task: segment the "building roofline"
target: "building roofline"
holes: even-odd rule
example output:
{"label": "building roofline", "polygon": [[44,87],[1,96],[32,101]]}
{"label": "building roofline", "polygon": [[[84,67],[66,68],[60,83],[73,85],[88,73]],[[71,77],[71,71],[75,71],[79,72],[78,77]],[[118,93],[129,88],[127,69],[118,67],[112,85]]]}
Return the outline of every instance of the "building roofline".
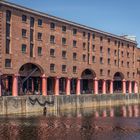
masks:
{"label": "building roofline", "polygon": [[0,3],[1,4],[5,5],[6,6],[12,7],[18,9],[29,12],[33,14],[34,14],[45,17],[58,21],[68,24],[84,29],[95,32],[103,34],[108,36],[109,37],[114,37],[114,38],[126,41],[133,43],[137,45],[137,42],[129,39],[124,38],[120,36],[110,33],[106,32],[90,27],[89,27],[85,25],[80,24],[75,22],[64,19],[54,16],[47,14],[43,12],[42,12],[32,9],[26,7],[13,3],[1,0]]}

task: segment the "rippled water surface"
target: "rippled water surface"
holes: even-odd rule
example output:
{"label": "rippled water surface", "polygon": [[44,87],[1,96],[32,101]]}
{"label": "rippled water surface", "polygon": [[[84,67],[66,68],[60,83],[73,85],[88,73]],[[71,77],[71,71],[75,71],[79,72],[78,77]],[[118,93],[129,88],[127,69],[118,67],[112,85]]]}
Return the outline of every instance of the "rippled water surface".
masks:
{"label": "rippled water surface", "polygon": [[42,115],[44,114],[36,114],[20,115],[0,116],[0,140],[140,140],[140,105],[133,105],[129,106],[124,106],[109,108],[102,108],[96,109],[88,108],[76,110],[67,111],[56,113],[48,114]]}

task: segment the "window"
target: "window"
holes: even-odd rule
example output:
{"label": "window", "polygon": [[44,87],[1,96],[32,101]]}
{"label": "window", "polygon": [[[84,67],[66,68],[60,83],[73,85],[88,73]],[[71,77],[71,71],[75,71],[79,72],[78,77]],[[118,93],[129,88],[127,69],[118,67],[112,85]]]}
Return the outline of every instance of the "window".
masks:
{"label": "window", "polygon": [[76,73],[77,71],[77,67],[75,66],[73,66],[73,73]]}
{"label": "window", "polygon": [[30,29],[30,41],[32,42],[33,41],[33,37],[34,31],[33,29]]}
{"label": "window", "polygon": [[10,24],[6,23],[6,37],[10,37]]}
{"label": "window", "polygon": [[77,43],[77,41],[75,40],[73,40],[73,47],[76,47]]}
{"label": "window", "polygon": [[6,54],[9,54],[10,52],[10,40],[8,39],[6,39]]}
{"label": "window", "polygon": [[110,55],[110,48],[108,48],[108,55]]}
{"label": "window", "polygon": [[52,35],[50,37],[50,43],[54,44],[55,42],[55,37],[56,36]]}
{"label": "window", "polygon": [[54,57],[55,55],[55,50],[54,49],[50,49],[50,56]]}
{"label": "window", "polygon": [[38,40],[42,40],[42,33],[38,33]]}
{"label": "window", "polygon": [[22,51],[21,49],[22,53],[26,53],[26,44],[22,44]]}
{"label": "window", "polygon": [[124,63],[125,62],[121,61],[121,65],[123,68]]}
{"label": "window", "polygon": [[83,54],[83,59],[84,63],[86,60],[86,56],[87,55]]}
{"label": "window", "polygon": [[117,63],[117,60],[114,60],[114,64],[116,67]]}
{"label": "window", "polygon": [[34,18],[32,17],[30,17],[30,27],[34,27]]}
{"label": "window", "polygon": [[104,58],[100,57],[100,64],[103,64],[103,59]]}
{"label": "window", "polygon": [[66,51],[62,51],[62,58],[65,59],[66,59]]}
{"label": "window", "polygon": [[135,73],[133,71],[133,78],[135,78]]}
{"label": "window", "polygon": [[90,33],[88,33],[88,40],[90,40]]}
{"label": "window", "polygon": [[114,55],[117,56],[117,50],[114,50]]}
{"label": "window", "polygon": [[50,71],[53,72],[55,71],[55,64],[50,64]]}
{"label": "window", "polygon": [[95,63],[95,56],[92,56],[92,63]]}
{"label": "window", "polygon": [[7,10],[6,13],[6,21],[9,22],[10,22],[11,18],[11,11]]}
{"label": "window", "polygon": [[83,37],[87,36],[86,35],[86,32],[83,32]]}
{"label": "window", "polygon": [[110,38],[108,38],[108,43],[110,43]]}
{"label": "window", "polygon": [[42,26],[42,20],[40,19],[38,19],[38,26]]}
{"label": "window", "polygon": [[122,48],[124,45],[123,41],[121,44]]}
{"label": "window", "polygon": [[103,41],[103,37],[101,35],[100,40],[101,41]]}
{"label": "window", "polygon": [[121,52],[122,58],[124,55],[123,51],[122,50]]}
{"label": "window", "polygon": [[127,77],[129,78],[130,77],[130,73],[128,71],[127,73]]}
{"label": "window", "polygon": [[22,15],[22,21],[25,22],[27,21],[27,16],[26,15]]}
{"label": "window", "polygon": [[51,29],[55,29],[55,23],[51,22],[53,23],[50,23],[50,27]]}
{"label": "window", "polygon": [[27,30],[26,29],[22,29],[22,37],[26,37]]}
{"label": "window", "polygon": [[110,65],[110,58],[108,58],[108,65]]}
{"label": "window", "polygon": [[100,69],[100,76],[103,76],[103,69]]}
{"label": "window", "polygon": [[130,53],[128,51],[127,53],[127,57],[129,58],[130,57]]}
{"label": "window", "polygon": [[127,44],[127,48],[129,48],[129,44]]}
{"label": "window", "polygon": [[62,45],[66,45],[66,38],[62,38]]}
{"label": "window", "polygon": [[127,66],[129,69],[129,62],[127,62]]}
{"label": "window", "polygon": [[100,53],[103,53],[103,48],[104,47],[100,46]]}
{"label": "window", "polygon": [[66,32],[66,26],[62,26],[62,32]]}
{"label": "window", "polygon": [[38,55],[42,55],[42,48],[40,47],[38,47]]}
{"label": "window", "polygon": [[86,43],[84,41],[83,46],[83,50],[87,49],[86,48]]}
{"label": "window", "polygon": [[66,72],[66,65],[62,65],[62,72]]}
{"label": "window", "polygon": [[5,59],[5,66],[6,68],[10,68],[11,66],[11,59]]}
{"label": "window", "polygon": [[110,70],[108,70],[108,76],[110,76]]}
{"label": "window", "polygon": [[77,53],[73,53],[73,60],[76,60],[77,58]]}
{"label": "window", "polygon": [[73,29],[73,35],[76,35],[77,33],[77,29]]}
{"label": "window", "polygon": [[95,49],[95,45],[92,45],[92,50],[94,53]]}
{"label": "window", "polygon": [[115,39],[115,43],[114,41],[115,47],[117,45],[117,41]]}
{"label": "window", "polygon": [[92,34],[92,39],[95,39],[95,34]]}

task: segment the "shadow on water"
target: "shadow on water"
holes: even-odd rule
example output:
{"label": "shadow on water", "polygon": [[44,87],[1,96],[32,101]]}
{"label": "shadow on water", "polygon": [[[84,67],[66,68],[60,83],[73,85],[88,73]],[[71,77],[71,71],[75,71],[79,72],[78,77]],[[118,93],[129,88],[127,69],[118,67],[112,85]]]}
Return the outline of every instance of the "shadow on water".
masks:
{"label": "shadow on water", "polygon": [[105,139],[112,140],[139,140],[140,136],[140,105],[130,105],[128,106],[108,107],[104,108],[100,108],[92,109],[94,108],[77,109],[62,111],[56,113],[47,114],[43,115],[41,114],[33,115],[35,114],[20,115],[0,116],[0,140],[56,140],[103,140],[107,140]]}

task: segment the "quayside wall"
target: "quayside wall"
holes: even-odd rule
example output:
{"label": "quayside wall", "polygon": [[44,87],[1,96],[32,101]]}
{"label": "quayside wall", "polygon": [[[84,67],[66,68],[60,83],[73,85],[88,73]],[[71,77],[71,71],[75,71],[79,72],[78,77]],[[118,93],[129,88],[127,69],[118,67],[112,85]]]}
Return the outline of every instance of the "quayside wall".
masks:
{"label": "quayside wall", "polygon": [[91,94],[87,95],[78,95],[80,96],[74,95],[67,96],[65,95],[55,96],[51,95],[45,96],[40,95],[24,96],[19,96],[15,97],[9,96],[4,96],[0,97],[0,115],[15,114],[30,113],[43,112],[44,108],[46,107],[47,112],[56,112],[56,113],[60,111],[77,108],[93,108],[105,106],[113,106],[122,105],[135,104],[140,103],[140,94],[108,94],[104,95],[102,94],[94,95]]}

